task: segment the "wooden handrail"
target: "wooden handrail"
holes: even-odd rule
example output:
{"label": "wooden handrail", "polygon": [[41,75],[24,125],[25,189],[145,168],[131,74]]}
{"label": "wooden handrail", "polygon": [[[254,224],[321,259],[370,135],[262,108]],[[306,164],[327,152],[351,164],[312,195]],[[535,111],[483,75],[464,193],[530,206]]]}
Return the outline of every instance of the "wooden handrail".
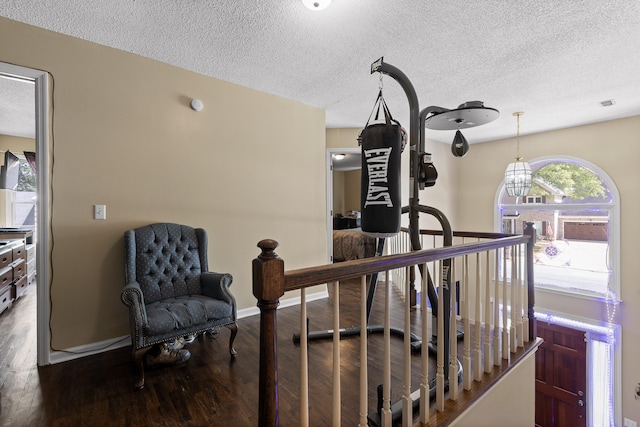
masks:
{"label": "wooden handrail", "polygon": [[508,236],[489,241],[476,242],[440,248],[422,250],[399,254],[361,259],[328,265],[292,270],[285,273],[284,291],[286,292],[306,287],[354,278],[364,275],[431,262],[508,246],[526,243],[530,238],[529,236],[507,235]]}

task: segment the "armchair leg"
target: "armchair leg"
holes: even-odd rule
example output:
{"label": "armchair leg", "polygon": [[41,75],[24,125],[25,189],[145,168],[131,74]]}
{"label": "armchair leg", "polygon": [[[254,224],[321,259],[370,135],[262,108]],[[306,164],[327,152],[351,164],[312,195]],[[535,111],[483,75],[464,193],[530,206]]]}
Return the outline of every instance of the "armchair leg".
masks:
{"label": "armchair leg", "polygon": [[133,351],[133,357],[136,368],[138,372],[138,379],[134,385],[135,389],[139,390],[143,389],[145,379],[144,375],[144,371],[143,356],[149,351],[151,347],[147,347],[139,349]]}
{"label": "armchair leg", "polygon": [[238,331],[237,321],[232,323],[227,325],[224,325],[229,329],[231,333],[230,334],[229,351],[232,356],[236,356],[237,352],[234,347],[234,341]]}

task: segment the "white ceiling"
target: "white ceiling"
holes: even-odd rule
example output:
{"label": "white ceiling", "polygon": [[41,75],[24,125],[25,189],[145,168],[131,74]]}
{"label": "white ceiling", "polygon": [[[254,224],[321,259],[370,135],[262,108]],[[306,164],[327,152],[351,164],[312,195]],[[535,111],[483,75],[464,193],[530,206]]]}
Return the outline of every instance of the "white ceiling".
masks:
{"label": "white ceiling", "polygon": [[[0,3],[0,16],[127,51],[197,72],[325,109],[327,127],[362,127],[366,122],[378,92],[379,76],[370,74],[370,64],[380,57],[405,73],[416,89],[421,109],[432,105],[453,109],[464,102],[479,100],[502,112],[499,120],[464,132],[470,143],[510,137],[516,133],[514,111],[525,111],[521,121],[521,135],[640,114],[640,0],[520,0],[435,1],[397,0],[334,0],[329,8],[320,12],[309,11],[300,0],[81,0],[21,0]],[[20,115],[33,109],[32,99],[26,105],[19,94],[26,89],[0,78],[0,133],[25,134]],[[407,98],[397,82],[387,76],[383,80],[384,94],[392,113],[407,129],[409,125]],[[427,131],[427,138],[450,142],[454,131]],[[600,101],[615,99],[612,107],[601,107]],[[32,133],[33,123],[25,124]]]}

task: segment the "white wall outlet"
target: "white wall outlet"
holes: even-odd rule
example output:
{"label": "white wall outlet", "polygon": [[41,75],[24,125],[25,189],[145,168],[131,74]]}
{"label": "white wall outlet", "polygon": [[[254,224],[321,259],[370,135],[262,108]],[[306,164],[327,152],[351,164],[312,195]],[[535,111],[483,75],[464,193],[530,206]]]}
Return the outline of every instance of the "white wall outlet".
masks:
{"label": "white wall outlet", "polygon": [[637,427],[637,423],[635,421],[625,418],[624,419],[624,427]]}
{"label": "white wall outlet", "polygon": [[94,219],[99,220],[106,220],[106,205],[94,205]]}

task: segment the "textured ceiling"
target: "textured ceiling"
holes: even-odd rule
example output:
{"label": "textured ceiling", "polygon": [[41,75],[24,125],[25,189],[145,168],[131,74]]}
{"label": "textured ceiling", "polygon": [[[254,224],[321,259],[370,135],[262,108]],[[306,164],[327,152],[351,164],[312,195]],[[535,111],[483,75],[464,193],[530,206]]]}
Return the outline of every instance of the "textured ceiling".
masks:
{"label": "textured ceiling", "polygon": [[[514,136],[516,126],[513,111],[524,111],[520,133],[525,134],[640,114],[640,2],[636,0],[509,1],[505,0],[455,1],[377,0],[334,0],[329,8],[319,13],[306,9],[300,0],[216,0],[11,0],[0,3],[0,16],[88,40],[325,109],[327,127],[363,127],[378,92],[379,76],[370,74],[370,64],[380,57],[404,72],[415,87],[421,108],[434,105],[452,109],[464,102],[478,100],[502,112],[495,122],[463,132],[471,143]],[[384,93],[391,111],[408,129],[408,100],[397,82],[388,76],[383,78]],[[427,138],[449,142],[453,137],[453,131],[427,131]],[[600,101],[615,99],[612,107],[602,107]],[[6,124],[0,109],[0,128]],[[4,89],[0,88],[0,99],[5,100]]]}

